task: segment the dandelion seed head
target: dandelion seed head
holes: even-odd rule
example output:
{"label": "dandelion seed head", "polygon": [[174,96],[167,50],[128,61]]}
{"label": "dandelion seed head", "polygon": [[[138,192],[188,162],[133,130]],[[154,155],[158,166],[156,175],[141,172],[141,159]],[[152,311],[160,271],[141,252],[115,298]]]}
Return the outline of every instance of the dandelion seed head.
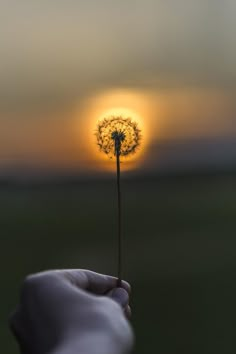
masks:
{"label": "dandelion seed head", "polygon": [[118,116],[109,116],[98,122],[97,127],[96,133],[97,143],[101,151],[108,155],[111,158],[115,156],[119,150],[119,155],[124,157],[135,153],[140,145],[141,139],[141,132],[139,128],[137,123],[128,117]]}

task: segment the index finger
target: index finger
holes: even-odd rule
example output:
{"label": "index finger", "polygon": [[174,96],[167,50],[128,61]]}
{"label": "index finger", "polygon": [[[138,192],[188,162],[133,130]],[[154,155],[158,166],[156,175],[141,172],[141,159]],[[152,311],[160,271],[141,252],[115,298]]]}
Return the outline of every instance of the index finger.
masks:
{"label": "index finger", "polygon": [[[63,275],[68,279],[69,279],[72,284],[82,289],[87,290],[91,292],[96,294],[103,295],[112,289],[117,287],[117,278],[107,275],[97,273],[89,270],[77,269],[73,269],[69,270],[62,270]],[[129,283],[123,280],[122,279],[121,286],[123,288],[130,294],[131,290],[131,287]]]}

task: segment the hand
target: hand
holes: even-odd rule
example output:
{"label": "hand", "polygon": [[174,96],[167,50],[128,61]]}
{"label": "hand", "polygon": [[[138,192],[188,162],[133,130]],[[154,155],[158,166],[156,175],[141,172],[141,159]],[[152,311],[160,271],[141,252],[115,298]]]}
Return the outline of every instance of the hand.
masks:
{"label": "hand", "polygon": [[23,283],[20,304],[10,320],[10,326],[19,343],[22,353],[27,354],[42,354],[46,353],[63,354],[112,354],[121,354],[129,352],[133,343],[133,337],[132,330],[126,318],[130,316],[129,299],[130,285],[122,280],[121,288],[116,288],[117,282],[116,278],[96,273],[86,270],[58,270],[44,272],[28,276]]}

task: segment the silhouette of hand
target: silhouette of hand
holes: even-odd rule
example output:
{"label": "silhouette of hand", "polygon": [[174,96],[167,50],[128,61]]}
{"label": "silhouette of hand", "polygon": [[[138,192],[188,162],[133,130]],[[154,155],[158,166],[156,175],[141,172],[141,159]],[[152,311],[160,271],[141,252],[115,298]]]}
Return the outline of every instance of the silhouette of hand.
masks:
{"label": "silhouette of hand", "polygon": [[20,302],[16,310],[10,319],[10,326],[20,346],[21,352],[25,354],[42,354],[46,353],[61,354],[121,354],[129,352],[133,343],[133,335],[132,330],[126,318],[130,316],[129,299],[130,285],[122,280],[121,288],[116,288],[117,282],[116,278],[96,273],[86,270],[57,270],[48,271],[28,276],[24,281],[22,289]]}

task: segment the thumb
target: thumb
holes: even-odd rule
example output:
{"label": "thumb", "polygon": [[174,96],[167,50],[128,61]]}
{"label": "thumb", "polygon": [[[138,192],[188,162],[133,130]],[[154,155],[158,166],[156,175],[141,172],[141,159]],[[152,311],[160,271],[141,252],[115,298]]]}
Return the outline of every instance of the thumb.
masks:
{"label": "thumb", "polygon": [[126,307],[129,303],[129,295],[127,291],[123,288],[115,288],[108,293],[108,297],[109,297],[118,303],[121,307],[126,308]]}

